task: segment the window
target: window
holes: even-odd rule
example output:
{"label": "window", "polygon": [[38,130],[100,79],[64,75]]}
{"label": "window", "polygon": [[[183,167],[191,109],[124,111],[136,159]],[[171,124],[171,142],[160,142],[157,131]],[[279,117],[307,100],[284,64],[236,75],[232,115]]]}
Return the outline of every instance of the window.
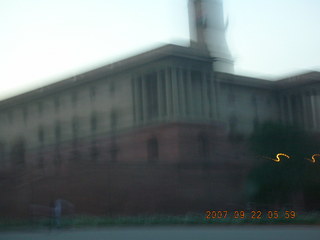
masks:
{"label": "window", "polygon": [[97,148],[97,144],[94,140],[93,142],[92,140],[91,145],[90,153],[92,161],[96,161],[98,157],[99,153],[98,146]]}
{"label": "window", "polygon": [[117,160],[118,154],[118,150],[117,145],[113,139],[112,141],[109,152],[110,152],[110,159],[112,162],[116,162]]}
{"label": "window", "polygon": [[5,151],[6,146],[5,143],[2,141],[0,141],[0,167],[3,163],[4,165]]}
{"label": "window", "polygon": [[259,120],[257,116],[255,116],[253,120],[253,129],[257,129],[259,125]]}
{"label": "window", "polygon": [[200,159],[201,162],[208,162],[209,160],[209,143],[208,136],[206,134],[202,133],[201,132],[198,136],[198,152]]}
{"label": "window", "polygon": [[28,116],[28,112],[26,107],[24,107],[23,110],[23,118],[25,124],[27,121]]}
{"label": "window", "polygon": [[57,166],[61,165],[61,156],[60,149],[59,145],[57,145],[55,146],[54,161],[54,165]]}
{"label": "window", "polygon": [[281,96],[283,104],[283,110],[282,108],[284,115],[284,121],[287,123],[289,123],[290,118],[289,117],[289,111],[288,96],[286,95],[282,96]]}
{"label": "window", "polygon": [[[243,140],[243,135],[239,133],[239,118],[234,114],[236,113],[231,113],[231,115],[229,117],[229,136],[228,136],[230,141],[234,143],[238,142]],[[253,124],[259,124],[259,120],[258,118],[255,120],[258,122]],[[253,126],[254,128],[254,125]]]}
{"label": "window", "polygon": [[117,125],[117,112],[114,110],[112,110],[110,114],[110,126],[111,130],[112,130],[116,129]]}
{"label": "window", "polygon": [[58,121],[55,125],[55,138],[58,143],[60,141],[61,133],[61,129],[60,124]]}
{"label": "window", "polygon": [[24,139],[20,138],[18,139],[17,139],[13,145],[11,150],[12,150],[11,154],[13,162],[17,165],[23,165],[25,162],[25,143]]}
{"label": "window", "polygon": [[255,94],[253,94],[251,98],[252,104],[253,104],[254,112],[253,127],[255,128],[257,127],[259,123],[258,110],[258,106],[257,102],[258,104],[257,98]]}
{"label": "window", "polygon": [[109,91],[110,93],[114,93],[115,89],[115,82],[114,81],[110,81],[109,86]]}
{"label": "window", "polygon": [[158,159],[159,154],[158,149],[158,140],[154,137],[150,139],[147,142],[147,153],[148,161],[151,162],[157,161]]}
{"label": "window", "polygon": [[1,121],[1,123],[5,123],[6,121],[4,114],[1,113],[0,117]]}
{"label": "window", "polygon": [[72,93],[72,98],[71,96],[72,100],[71,98],[73,106],[76,106],[77,104],[77,92],[75,91],[73,92]]}
{"label": "window", "polygon": [[38,105],[38,111],[39,115],[42,115],[43,110],[43,106],[42,102],[39,102]]}
{"label": "window", "polygon": [[94,132],[96,131],[97,127],[97,118],[96,113],[92,113],[90,121],[91,127],[91,131]]}
{"label": "window", "polygon": [[230,114],[229,121],[229,126],[230,132],[231,134],[235,134],[237,126],[237,122],[238,122],[237,118],[233,113],[231,116]]}
{"label": "window", "polygon": [[257,99],[256,95],[252,95],[251,98],[252,103],[255,107],[257,104]]}
{"label": "window", "polygon": [[11,125],[13,120],[12,112],[10,109],[7,114],[8,121]]}
{"label": "window", "polygon": [[73,136],[76,137],[77,137],[79,128],[79,121],[77,117],[73,117],[72,122],[72,128]]}
{"label": "window", "polygon": [[39,168],[43,168],[44,166],[44,159],[42,154],[40,153],[39,152],[38,161],[38,166]]}
{"label": "window", "polygon": [[228,95],[228,101],[230,104],[234,104],[235,102],[235,98],[236,100],[235,95],[233,92],[230,92]]}
{"label": "window", "polygon": [[41,144],[44,142],[44,131],[43,127],[40,127],[38,130],[38,139]]}
{"label": "window", "polygon": [[95,99],[96,95],[96,90],[95,86],[91,86],[90,91],[90,99],[92,103]]}
{"label": "window", "polygon": [[78,160],[80,156],[79,152],[77,139],[74,139],[72,143],[72,150],[70,158],[71,161],[76,160]]}
{"label": "window", "polygon": [[58,112],[60,107],[60,102],[59,97],[55,97],[54,102],[55,111]]}
{"label": "window", "polygon": [[267,105],[271,105],[271,101],[272,101],[271,97],[267,96],[266,99],[266,101]]}

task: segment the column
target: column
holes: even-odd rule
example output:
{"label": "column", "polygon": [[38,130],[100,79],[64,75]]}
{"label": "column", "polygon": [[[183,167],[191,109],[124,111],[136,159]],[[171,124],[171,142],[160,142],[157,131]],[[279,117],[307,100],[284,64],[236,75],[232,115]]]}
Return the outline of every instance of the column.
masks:
{"label": "column", "polygon": [[175,119],[179,114],[179,94],[178,89],[177,74],[177,70],[176,68],[172,68],[171,70],[172,82],[172,96],[173,102],[172,100],[173,106],[173,113]]}
{"label": "column", "polygon": [[180,99],[180,111],[182,116],[186,116],[186,97],[185,84],[184,80],[185,81],[183,74],[183,69],[179,68],[179,76],[178,80],[179,84],[179,88],[180,94],[179,93]]}
{"label": "column", "polygon": [[134,124],[137,124],[137,104],[138,106],[137,101],[136,82],[136,78],[134,75],[131,80],[132,95],[133,111],[133,116]]}
{"label": "column", "polygon": [[315,97],[316,95],[315,91],[312,91],[311,96],[310,94],[311,105],[312,119],[313,125],[312,123],[313,129],[316,129],[317,127],[316,110],[316,105],[315,107],[316,102],[315,99],[316,101]]}
{"label": "column", "polygon": [[288,97],[287,95],[288,110],[288,114],[289,116],[288,115],[289,122],[288,120],[289,124],[293,124],[293,115],[292,108],[291,99],[291,95],[289,95]]}
{"label": "column", "polygon": [[301,92],[298,96],[297,94],[297,110],[299,121],[299,125],[303,127],[304,123],[304,119],[303,119],[304,117],[302,113],[303,113],[303,105]]}
{"label": "column", "polygon": [[284,120],[286,124],[290,124],[289,112],[289,108],[288,97],[289,96],[285,95],[283,97],[283,102],[284,106],[283,111]]}
{"label": "column", "polygon": [[212,112],[214,115],[215,120],[219,121],[220,119],[220,109],[219,105],[220,99],[219,92],[221,92],[219,88],[220,88],[220,86],[217,78],[211,71],[210,75],[210,79],[212,94],[212,103],[213,101],[212,108]]}
{"label": "column", "polygon": [[284,109],[285,111],[285,107],[284,100],[285,102],[284,96],[283,98],[280,94],[279,97],[279,119],[282,124],[283,124],[287,123],[285,121],[285,114]]}
{"label": "column", "polygon": [[148,113],[147,110],[147,97],[146,86],[145,81],[146,81],[144,76],[142,74],[141,80],[142,96],[142,121],[145,123],[147,120],[147,116],[148,118],[147,113]]}
{"label": "column", "polygon": [[194,106],[192,90],[191,76],[191,72],[189,68],[187,71],[187,77],[186,81],[187,89],[187,94],[189,114],[190,117],[193,117],[194,113]]}
{"label": "column", "polygon": [[167,114],[167,118],[170,118],[172,115],[172,89],[170,73],[170,68],[166,68],[165,73],[166,89],[166,96]]}
{"label": "column", "polygon": [[159,69],[157,72],[157,86],[158,102],[158,119],[162,119],[164,117],[163,100],[164,97],[162,93],[163,93],[163,85],[161,77],[161,73]]}
{"label": "column", "polygon": [[315,111],[316,117],[316,128],[319,129],[320,127],[320,109],[319,111],[320,103],[319,92],[317,91],[315,91],[315,107],[316,113]]}
{"label": "column", "polygon": [[136,78],[136,91],[137,105],[136,109],[137,115],[137,120],[139,124],[142,122],[143,118],[142,111],[143,111],[142,106],[142,101],[143,103],[142,96],[142,82],[141,77],[137,77],[139,78]]}
{"label": "column", "polygon": [[202,92],[203,98],[202,96],[203,100],[203,113],[206,118],[209,118],[209,108],[210,104],[209,106],[208,92],[207,77],[204,71],[202,74]]}
{"label": "column", "polygon": [[208,73],[204,76],[206,76],[206,83],[207,91],[206,89],[207,93],[208,105],[208,117],[209,119],[213,119],[212,109],[213,109],[212,107],[214,99],[213,100],[212,88],[210,79],[210,75]]}
{"label": "column", "polygon": [[307,102],[305,94],[302,91],[302,111],[304,126],[305,129],[308,129],[309,128],[309,124],[307,123],[309,123],[308,119],[307,108],[308,108],[307,106]]}
{"label": "column", "polygon": [[311,96],[310,92],[307,92],[306,99],[306,104],[307,108],[306,108],[308,123],[308,128],[311,129],[313,128],[312,110],[311,101]]}

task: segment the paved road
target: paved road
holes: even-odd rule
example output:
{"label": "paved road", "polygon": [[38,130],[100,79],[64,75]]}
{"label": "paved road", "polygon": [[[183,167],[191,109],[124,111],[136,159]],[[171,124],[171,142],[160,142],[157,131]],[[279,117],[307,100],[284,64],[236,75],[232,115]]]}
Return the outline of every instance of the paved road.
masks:
{"label": "paved road", "polygon": [[77,239],[78,240],[103,240],[107,239],[118,240],[133,240],[137,239],[142,240],[158,240],[163,239],[167,240],[172,239],[177,240],[181,239],[186,240],[215,240],[265,240],[269,239],[276,240],[284,240],[288,239],[293,240],[320,240],[320,226],[189,226],[191,227],[182,226],[180,227],[115,227],[96,229],[68,230],[64,230],[12,232],[0,232],[0,240],[54,240],[58,239],[73,240]]}

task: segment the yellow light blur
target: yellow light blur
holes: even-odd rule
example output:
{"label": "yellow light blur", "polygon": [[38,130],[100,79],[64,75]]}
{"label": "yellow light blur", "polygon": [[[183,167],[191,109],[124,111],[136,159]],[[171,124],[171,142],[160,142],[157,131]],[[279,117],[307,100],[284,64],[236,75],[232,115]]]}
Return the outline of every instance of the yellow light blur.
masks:
{"label": "yellow light blur", "polygon": [[276,162],[280,162],[281,160],[280,161],[280,156],[283,156],[289,159],[290,159],[290,156],[286,154],[282,153],[278,153],[276,156],[276,159],[271,159]]}
{"label": "yellow light blur", "polygon": [[316,161],[315,157],[320,157],[320,154],[313,154],[311,159],[308,158],[304,158],[307,160],[313,163],[317,162]]}

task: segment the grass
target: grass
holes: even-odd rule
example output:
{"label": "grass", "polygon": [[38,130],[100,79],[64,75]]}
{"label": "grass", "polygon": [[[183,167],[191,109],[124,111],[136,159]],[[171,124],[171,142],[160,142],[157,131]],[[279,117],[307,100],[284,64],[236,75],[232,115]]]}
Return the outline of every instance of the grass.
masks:
{"label": "grass", "polygon": [[[206,219],[204,215],[197,215],[193,214],[180,216],[168,216],[164,215],[144,216],[111,217],[101,216],[78,216],[62,218],[60,223],[59,228],[73,228],[96,227],[123,226],[134,226],[177,225],[212,225],[225,224],[229,225],[250,224],[285,224],[320,225],[320,215],[319,211],[314,213],[308,213],[300,215],[293,219],[273,219],[263,218],[259,219],[243,218],[245,219],[228,217],[217,219]],[[0,231],[9,231],[33,229],[54,228],[58,227],[54,219],[45,218],[33,220],[17,219],[6,219],[2,218],[0,221]]]}

